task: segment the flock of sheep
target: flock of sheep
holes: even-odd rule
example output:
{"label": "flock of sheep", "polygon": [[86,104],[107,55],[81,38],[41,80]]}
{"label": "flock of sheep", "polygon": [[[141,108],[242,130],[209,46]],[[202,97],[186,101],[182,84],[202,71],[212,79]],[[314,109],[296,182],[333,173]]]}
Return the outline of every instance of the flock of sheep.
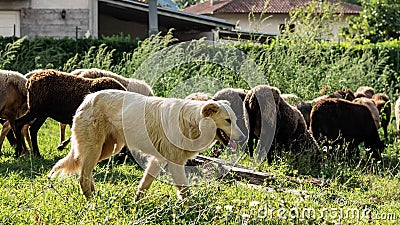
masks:
{"label": "flock of sheep", "polygon": [[[191,94],[186,99],[199,100],[228,100],[238,119],[237,124],[242,131],[249,139],[242,145],[252,158],[254,153],[255,140],[259,139],[256,152],[265,152],[269,161],[273,161],[273,152],[283,149],[288,149],[299,152],[305,148],[318,148],[322,145],[332,145],[350,143],[348,147],[353,150],[362,142],[371,149],[373,158],[380,158],[380,154],[384,147],[378,133],[379,126],[383,128],[384,136],[387,137],[387,129],[391,116],[391,107],[389,99],[386,94],[375,94],[373,89],[369,87],[361,87],[354,93],[350,90],[340,90],[313,100],[301,102],[296,106],[290,105],[283,94],[276,88],[265,85],[261,85],[248,90],[228,88],[221,90],[212,96],[200,93]],[[68,73],[49,69],[33,71],[25,75],[12,71],[0,70],[0,122],[4,125],[0,138],[0,150],[6,135],[11,145],[16,144],[15,153],[17,157],[27,152],[24,136],[28,142],[34,156],[40,156],[37,140],[37,133],[48,117],[52,118],[60,123],[60,149],[68,143],[65,139],[65,125],[72,125],[72,120],[76,110],[83,101],[87,94],[106,89],[116,89],[134,92],[147,96],[154,96],[153,92],[150,86],[143,81],[132,78],[127,78],[108,71],[97,69],[81,69]],[[397,129],[400,125],[400,98],[396,103],[395,109]],[[358,155],[358,151],[354,150],[354,154]],[[14,133],[7,133],[12,129]]]}

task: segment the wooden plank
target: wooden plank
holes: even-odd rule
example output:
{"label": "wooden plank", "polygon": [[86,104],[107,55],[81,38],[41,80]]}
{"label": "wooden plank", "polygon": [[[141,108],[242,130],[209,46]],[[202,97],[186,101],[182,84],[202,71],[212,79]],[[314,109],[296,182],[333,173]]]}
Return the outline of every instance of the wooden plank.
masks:
{"label": "wooden plank", "polygon": [[[231,177],[239,181],[246,181],[251,184],[258,185],[268,184],[269,181],[275,179],[275,176],[271,173],[254,171],[251,167],[239,164],[235,164],[231,162],[221,159],[204,156],[199,155],[194,159],[190,160],[186,165],[191,166],[199,166],[204,165],[207,163],[211,163],[216,164],[220,174],[226,174],[219,179],[222,179],[227,177]],[[305,183],[311,183],[318,186],[326,185],[324,181],[316,178],[302,178],[304,179],[293,177],[287,176],[287,179],[298,184]]]}

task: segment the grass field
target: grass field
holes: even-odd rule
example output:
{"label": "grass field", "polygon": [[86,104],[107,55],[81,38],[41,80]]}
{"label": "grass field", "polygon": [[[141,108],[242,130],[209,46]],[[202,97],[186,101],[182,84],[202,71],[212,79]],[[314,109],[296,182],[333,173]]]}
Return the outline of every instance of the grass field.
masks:
{"label": "grass field", "polygon": [[[299,155],[282,154],[271,164],[263,163],[254,169],[271,173],[273,177],[261,186],[251,185],[244,181],[237,181],[228,175],[222,179],[203,180],[191,188],[191,197],[185,201],[179,201],[172,185],[158,178],[142,199],[135,203],[134,198],[143,170],[133,162],[117,163],[113,158],[99,164],[94,171],[96,193],[92,199],[85,199],[81,193],[77,177],[49,180],[47,174],[55,163],[67,154],[69,147],[62,151],[55,150],[58,144],[58,124],[49,119],[39,132],[39,148],[43,158],[37,159],[28,155],[15,159],[13,149],[6,140],[0,158],[0,223],[7,224],[367,224],[393,224],[400,223],[399,167],[400,163],[400,148],[393,120],[389,127],[389,134],[382,161],[370,162],[365,155],[360,162],[342,159],[344,149],[337,151],[328,158],[324,157],[322,163],[311,161],[307,154]],[[387,88],[386,79],[393,71],[389,70],[387,59],[383,53],[377,57],[370,51],[355,54],[351,51],[326,51],[324,42],[310,43],[299,37],[292,40],[277,40],[274,46],[247,52],[249,57],[256,61],[263,77],[259,84],[269,84],[277,87],[284,93],[294,93],[302,99],[311,99],[341,88],[349,88],[353,90],[362,85],[370,85],[378,92],[387,92],[393,101],[397,95]],[[150,83],[147,77],[140,72],[136,78],[146,79],[158,96],[170,96],[174,88],[180,83],[203,75],[222,82],[221,87],[236,87],[247,88],[236,74],[221,67],[229,65],[240,69],[246,64],[231,56],[233,45],[220,53],[220,68],[214,65],[212,60],[183,64],[166,71],[166,75]],[[112,65],[112,51],[101,46],[84,56],[71,58],[60,70],[69,72],[77,68],[98,68],[110,70],[123,75],[133,75],[149,56],[171,44],[175,41],[170,33],[164,37],[156,36],[146,40],[132,53],[127,53],[118,65]],[[170,51],[161,58],[165,61],[181,62],[187,55],[178,59]],[[156,73],[157,65],[148,64],[148,71]],[[252,161],[246,157],[241,163],[247,164]],[[0,69],[8,65],[0,60]]]}
{"label": "grass field", "polygon": [[[227,177],[223,179],[205,181],[191,188],[191,197],[186,201],[179,201],[176,196],[174,187],[168,183],[157,180],[143,198],[137,202],[133,201],[136,188],[143,172],[141,168],[131,161],[120,164],[110,160],[101,163],[94,170],[96,193],[92,199],[86,200],[81,193],[77,177],[53,180],[47,179],[47,174],[56,161],[68,153],[69,148],[62,151],[56,150],[58,139],[58,127],[56,122],[48,120],[39,132],[39,147],[44,159],[37,159],[27,155],[17,159],[13,158],[13,150],[6,141],[0,161],[0,221],[4,224],[203,224],[293,224],[306,223],[343,224],[354,223],[391,224],[400,222],[399,170],[398,145],[394,137],[394,124],[390,125],[391,137],[396,144],[387,146],[382,162],[375,163],[368,162],[354,163],[335,161],[327,161],[319,168],[313,168],[308,165],[297,168],[286,163],[289,159],[282,158],[270,165],[264,163],[258,168],[271,173],[275,176],[263,186],[256,186]],[[324,183],[318,186],[306,181],[311,178],[310,173]],[[309,174],[302,173],[306,168],[310,170]],[[288,176],[296,178],[287,180]]]}

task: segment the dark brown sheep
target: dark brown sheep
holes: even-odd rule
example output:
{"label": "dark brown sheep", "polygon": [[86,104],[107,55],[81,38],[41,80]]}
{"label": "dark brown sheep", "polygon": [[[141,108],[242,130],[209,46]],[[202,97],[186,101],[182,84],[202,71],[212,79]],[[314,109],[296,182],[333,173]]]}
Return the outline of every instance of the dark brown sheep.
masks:
{"label": "dark brown sheep", "polygon": [[273,158],[273,152],[278,149],[285,149],[289,148],[298,152],[303,148],[311,146],[316,147],[316,143],[307,130],[306,122],[299,110],[289,104],[281,98],[279,90],[273,87],[261,85],[253,88],[247,93],[244,101],[244,105],[248,115],[246,122],[249,132],[248,146],[249,150],[249,155],[253,157],[254,145],[254,139],[260,139],[259,145],[257,147],[257,152],[260,158],[260,154],[267,153],[267,158],[270,163]]}
{"label": "dark brown sheep", "polygon": [[[13,131],[9,132],[7,132],[11,129],[11,127],[8,120],[0,119],[0,123],[3,127],[2,134],[0,137],[1,141],[0,139],[1,146],[6,136],[11,146],[16,144],[16,140]],[[4,131],[4,129],[7,129],[8,131]],[[4,132],[4,136],[3,134]],[[1,147],[0,149],[1,151]]]}
{"label": "dark brown sheep", "polygon": [[106,89],[112,89],[127,90],[119,82],[111,78],[88,79],[86,78],[78,77],[62,72],[50,69],[37,72],[33,76],[29,78],[27,83],[28,97],[28,104],[29,110],[27,114],[16,121],[16,133],[17,139],[16,156],[21,155],[22,143],[21,130],[22,126],[32,121],[33,121],[30,127],[30,132],[32,140],[32,148],[34,156],[40,156],[37,141],[37,132],[48,117],[52,118],[58,122],[71,125],[73,116],[76,110],[82,102],[84,98],[87,94]]}
{"label": "dark brown sheep", "polygon": [[[16,145],[17,141],[15,137],[14,133],[11,127],[11,124],[9,120],[6,120],[0,119],[0,122],[3,126],[0,137],[0,147],[1,147],[4,141],[4,140],[6,136],[9,142],[12,146]],[[28,131],[29,125],[30,124],[24,125],[22,133],[28,143],[30,147],[31,149],[32,147],[32,145],[30,136]],[[24,153],[28,153],[28,150],[24,144],[23,149],[24,147],[23,151]],[[1,155],[1,151],[0,153]]]}
{"label": "dark brown sheep", "polygon": [[297,108],[301,113],[302,114],[308,128],[310,124],[310,115],[312,108],[312,103],[309,101],[305,101],[307,102],[301,102],[296,106]]}
{"label": "dark brown sheep", "polygon": [[366,106],[341,99],[333,98],[327,98],[316,103],[312,110],[310,124],[312,135],[316,140],[323,141],[324,136],[327,140],[334,141],[342,140],[346,142],[350,142],[349,149],[351,153],[354,153],[354,149],[362,142],[364,142],[366,147],[370,147],[372,151],[372,157],[379,159],[380,157],[380,152],[384,147],[384,143],[380,140],[378,132],[370,111]]}
{"label": "dark brown sheep", "polygon": [[[141,94],[147,96],[154,96],[153,90],[151,88],[145,81],[132,78],[127,78],[119,75],[110,71],[94,68],[89,69],[78,69],[71,72],[72,75],[74,75],[85,78],[89,78],[94,79],[106,77],[112,78],[118,81],[129,91]],[[64,149],[69,143],[70,139],[65,140],[65,134],[66,124],[60,123],[60,143],[57,149],[60,150]],[[125,148],[124,151],[125,154]]]}
{"label": "dark brown sheep", "polygon": [[353,93],[350,89],[343,89],[333,92],[329,95],[324,95],[319,97],[312,100],[301,102],[297,104],[297,108],[302,114],[306,122],[308,129],[310,126],[310,115],[312,108],[313,105],[317,102],[323,99],[330,98],[336,98],[345,99],[350,101],[354,101],[355,97]]}
{"label": "dark brown sheep", "polygon": [[388,126],[390,122],[391,114],[391,104],[387,95],[382,93],[377,93],[372,96],[373,101],[374,100],[379,112],[380,122],[382,128],[384,132],[384,136],[386,140],[388,136]]}
{"label": "dark brown sheep", "polygon": [[349,89],[343,89],[333,92],[333,96],[329,96],[332,97],[334,97],[344,99],[349,101],[353,101],[355,98],[355,96],[353,92]]}

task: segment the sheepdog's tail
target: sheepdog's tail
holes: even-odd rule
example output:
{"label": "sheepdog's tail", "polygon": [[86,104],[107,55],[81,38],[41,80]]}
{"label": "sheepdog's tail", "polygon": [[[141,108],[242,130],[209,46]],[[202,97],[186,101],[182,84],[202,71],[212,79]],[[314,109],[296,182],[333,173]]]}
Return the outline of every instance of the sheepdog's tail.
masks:
{"label": "sheepdog's tail", "polygon": [[60,160],[54,165],[52,169],[48,175],[49,178],[53,178],[59,175],[62,176],[70,176],[75,174],[79,171],[81,166],[79,157],[76,157],[72,148],[71,150],[67,156]]}

